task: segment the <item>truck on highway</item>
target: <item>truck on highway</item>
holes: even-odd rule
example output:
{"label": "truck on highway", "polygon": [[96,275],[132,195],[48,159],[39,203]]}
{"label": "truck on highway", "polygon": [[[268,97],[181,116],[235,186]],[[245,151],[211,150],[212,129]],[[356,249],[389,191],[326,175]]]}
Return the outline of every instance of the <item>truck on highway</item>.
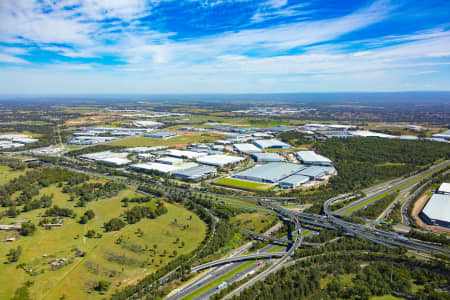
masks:
{"label": "truck on highway", "polygon": [[216,287],[217,290],[221,290],[227,287],[228,283],[229,282],[225,281],[221,283]]}

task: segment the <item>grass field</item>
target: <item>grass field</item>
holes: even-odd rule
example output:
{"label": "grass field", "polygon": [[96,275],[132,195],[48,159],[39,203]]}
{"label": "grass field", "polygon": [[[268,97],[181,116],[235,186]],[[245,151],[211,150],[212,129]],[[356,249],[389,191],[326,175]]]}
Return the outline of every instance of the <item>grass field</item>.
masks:
{"label": "grass field", "polygon": [[127,138],[111,142],[107,145],[116,146],[134,147],[141,146],[181,146],[185,146],[194,143],[208,143],[223,138],[223,136],[218,134],[206,133],[200,134],[182,135],[171,138],[164,140],[164,139],[141,137],[135,137]]}
{"label": "grass field", "polygon": [[264,191],[269,189],[270,187],[269,185],[265,184],[247,181],[237,179],[229,178],[222,178],[214,182],[217,184],[223,185],[231,187],[247,189],[252,190],[257,190]]}
{"label": "grass field", "polygon": [[258,233],[263,233],[276,219],[276,217],[262,212],[256,212],[252,213],[246,213],[240,214],[232,218],[232,223],[235,225],[250,231]]}
{"label": "grass field", "polygon": [[[23,251],[18,263],[3,264],[0,270],[0,299],[10,299],[18,287],[22,286],[25,281],[32,280],[35,284],[29,289],[33,299],[58,299],[65,294],[67,299],[103,299],[105,295],[89,291],[89,287],[98,280],[108,280],[111,285],[106,295],[111,294],[115,288],[135,282],[144,276],[153,272],[173,259],[173,250],[177,250],[177,255],[189,253],[197,247],[206,233],[206,226],[198,217],[181,206],[165,203],[169,212],[155,219],[145,219],[133,225],[129,225],[117,232],[103,232],[103,223],[114,217],[119,217],[124,210],[120,201],[123,197],[132,197],[137,195],[133,189],[122,190],[117,196],[88,203],[86,208],[74,207],[74,203],[69,201],[69,195],[62,193],[60,188],[53,185],[40,190],[40,194],[54,194],[53,203],[62,207],[72,208],[80,217],[89,208],[95,212],[95,218],[84,225],[78,223],[79,217],[74,219],[66,218],[62,227],[46,230],[38,226],[34,235],[29,237],[19,237],[17,241],[6,244],[1,241],[0,258],[4,263],[8,250],[22,245]],[[72,248],[77,248],[87,253],[84,257],[76,257],[72,263],[52,272],[47,262],[56,258],[69,258],[73,256]],[[43,208],[21,214],[17,219],[27,219],[37,224]],[[124,264],[108,260],[112,255],[122,255],[133,263]],[[34,272],[44,272],[32,277],[16,265],[22,263]],[[102,238],[86,238],[85,233],[91,229],[102,234]],[[15,234],[2,232],[0,236],[0,240]],[[3,219],[1,223],[10,223],[16,221],[16,219]],[[125,242],[119,244],[115,243],[119,237]],[[157,244],[156,253],[152,252],[153,244]],[[142,236],[136,234],[138,228],[143,232]],[[155,205],[151,202],[143,205]],[[186,245],[181,247],[181,240]],[[175,243],[177,237],[180,243]],[[165,256],[163,250],[168,251]],[[189,225],[187,229],[182,226]],[[192,215],[192,220],[187,218]]]}
{"label": "grass field", "polygon": [[4,165],[0,165],[0,185],[3,185],[9,182],[9,181],[22,175],[25,174],[26,170],[20,171],[15,171],[13,170],[9,167]]}

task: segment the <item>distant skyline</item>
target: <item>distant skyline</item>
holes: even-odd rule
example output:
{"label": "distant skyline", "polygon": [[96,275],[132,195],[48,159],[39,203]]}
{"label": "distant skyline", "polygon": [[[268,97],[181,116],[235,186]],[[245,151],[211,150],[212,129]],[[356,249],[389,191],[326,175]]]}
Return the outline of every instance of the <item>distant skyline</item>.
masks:
{"label": "distant skyline", "polygon": [[342,1],[311,0],[307,1],[270,0],[262,1],[239,0],[1,0],[0,5],[0,94],[152,94],[193,93],[277,93],[310,92],[450,90],[450,1],[408,1],[404,0]]}

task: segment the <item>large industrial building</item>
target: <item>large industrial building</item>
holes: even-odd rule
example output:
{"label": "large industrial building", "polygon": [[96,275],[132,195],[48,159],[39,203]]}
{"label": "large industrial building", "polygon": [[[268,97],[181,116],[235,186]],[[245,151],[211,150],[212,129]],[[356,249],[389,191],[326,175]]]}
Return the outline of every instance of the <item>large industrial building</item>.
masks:
{"label": "large industrial building", "polygon": [[443,139],[450,140],[450,130],[448,130],[446,131],[441,133],[433,134],[432,137],[435,138],[439,138]]}
{"label": "large industrial building", "polygon": [[289,176],[297,173],[306,168],[301,165],[291,163],[281,162],[274,162],[270,163],[256,166],[250,169],[237,173],[232,176],[233,178],[246,180],[264,183],[276,183],[285,178]]}
{"label": "large industrial building", "polygon": [[244,160],[245,160],[245,158],[237,156],[219,154],[217,155],[213,155],[205,156],[198,158],[197,157],[197,162],[201,163],[202,164],[214,166],[218,167],[222,167],[229,164],[233,164],[238,163]]}
{"label": "large industrial building", "polygon": [[233,145],[233,149],[238,152],[241,153],[245,154],[258,153],[262,152],[262,150],[254,145],[255,144],[243,143],[241,144],[235,144]]}
{"label": "large industrial building", "polygon": [[333,167],[317,166],[308,166],[285,162],[272,162],[263,165],[259,165],[247,170],[232,175],[233,178],[250,181],[271,184],[277,184],[281,187],[286,188],[295,188],[302,184],[312,181],[322,181],[328,176],[334,175],[338,172]]}
{"label": "large industrial building", "polygon": [[162,123],[153,121],[134,121],[132,124],[137,127],[151,128],[155,128],[160,126],[163,125]]}
{"label": "large industrial building", "polygon": [[450,195],[450,183],[442,183],[438,189],[437,193],[443,194]]}
{"label": "large industrial building", "polygon": [[262,149],[286,149],[291,148],[291,146],[277,139],[264,139],[262,140],[255,140],[254,143],[257,146]]}
{"label": "large industrial building", "polygon": [[450,228],[450,183],[442,183],[435,193],[432,195],[420,214],[421,218],[429,225],[445,227],[446,228]]}
{"label": "large industrial building", "polygon": [[117,139],[116,137],[107,137],[89,136],[76,136],[78,137],[71,138],[68,142],[68,144],[75,145],[92,145],[104,143],[113,141]]}
{"label": "large industrial building", "polygon": [[145,163],[130,165],[130,169],[137,171],[149,172],[156,171],[165,174],[169,174],[184,180],[197,181],[205,178],[211,175],[213,175],[217,172],[216,168],[208,166],[203,166],[196,164],[198,163],[191,162],[175,165],[153,162],[148,162],[150,163]]}
{"label": "large industrial building", "polygon": [[133,153],[142,153],[154,151],[163,150],[167,148],[166,146],[155,146],[151,147],[135,147],[123,149],[123,151]]}
{"label": "large industrial building", "polygon": [[450,196],[443,194],[433,194],[423,209],[420,215],[425,222],[430,225],[439,226],[443,227],[450,228]]}
{"label": "large industrial building", "polygon": [[164,174],[172,174],[173,172],[187,169],[199,166],[198,164],[193,162],[189,162],[177,165],[172,165],[154,162],[150,162],[146,163],[143,163],[131,165],[130,166],[131,169],[139,171],[157,171]]}
{"label": "large industrial building", "polygon": [[188,159],[193,159],[208,155],[207,154],[207,153],[198,152],[185,150],[171,149],[169,149],[166,151],[167,155],[174,157]]}
{"label": "large industrial building", "polygon": [[80,155],[79,157],[80,159],[92,161],[97,163],[98,162],[112,165],[117,166],[122,166],[131,163],[131,162],[128,158],[127,160],[128,153],[117,153],[110,151],[103,151],[105,152],[100,152]]}
{"label": "large industrial building", "polygon": [[310,178],[306,176],[295,174],[285,178],[279,182],[279,186],[283,188],[287,188],[290,189],[295,188],[301,185],[310,181]]}
{"label": "large industrial building", "polygon": [[279,162],[282,160],[280,155],[276,153],[254,153],[250,156],[257,162]]}
{"label": "large industrial building", "polygon": [[295,153],[296,156],[298,160],[307,165],[314,165],[331,166],[333,162],[329,159],[312,151],[300,151]]}
{"label": "large industrial building", "polygon": [[31,137],[31,136],[20,134],[3,134],[5,135],[0,135],[0,149],[24,147],[24,145],[37,142],[39,140]]}
{"label": "large industrial building", "polygon": [[173,175],[181,179],[183,179],[193,181],[197,181],[205,178],[211,175],[213,175],[217,173],[217,169],[213,167],[209,166],[198,166],[190,168],[179,170],[174,170]]}
{"label": "large industrial building", "polygon": [[321,180],[326,176],[332,175],[336,175],[337,173],[336,169],[332,167],[318,166],[309,166],[311,167],[307,167],[296,174],[309,177],[312,180]]}
{"label": "large industrial building", "polygon": [[153,133],[145,134],[144,137],[155,138],[164,139],[168,139],[177,136],[177,133],[173,132],[157,132]]}
{"label": "large industrial building", "polygon": [[173,165],[177,165],[183,163],[183,159],[178,158],[174,157],[166,156],[165,157],[161,157],[157,159],[156,158],[156,162],[166,164]]}

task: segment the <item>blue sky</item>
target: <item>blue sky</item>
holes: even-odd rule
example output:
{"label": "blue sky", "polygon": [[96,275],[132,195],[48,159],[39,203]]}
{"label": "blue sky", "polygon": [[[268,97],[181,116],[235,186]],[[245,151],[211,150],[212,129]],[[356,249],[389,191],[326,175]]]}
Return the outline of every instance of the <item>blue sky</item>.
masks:
{"label": "blue sky", "polygon": [[0,0],[0,93],[40,94],[121,93],[266,93],[293,92],[450,90],[450,1],[420,0],[331,1],[327,0],[185,0]]}

